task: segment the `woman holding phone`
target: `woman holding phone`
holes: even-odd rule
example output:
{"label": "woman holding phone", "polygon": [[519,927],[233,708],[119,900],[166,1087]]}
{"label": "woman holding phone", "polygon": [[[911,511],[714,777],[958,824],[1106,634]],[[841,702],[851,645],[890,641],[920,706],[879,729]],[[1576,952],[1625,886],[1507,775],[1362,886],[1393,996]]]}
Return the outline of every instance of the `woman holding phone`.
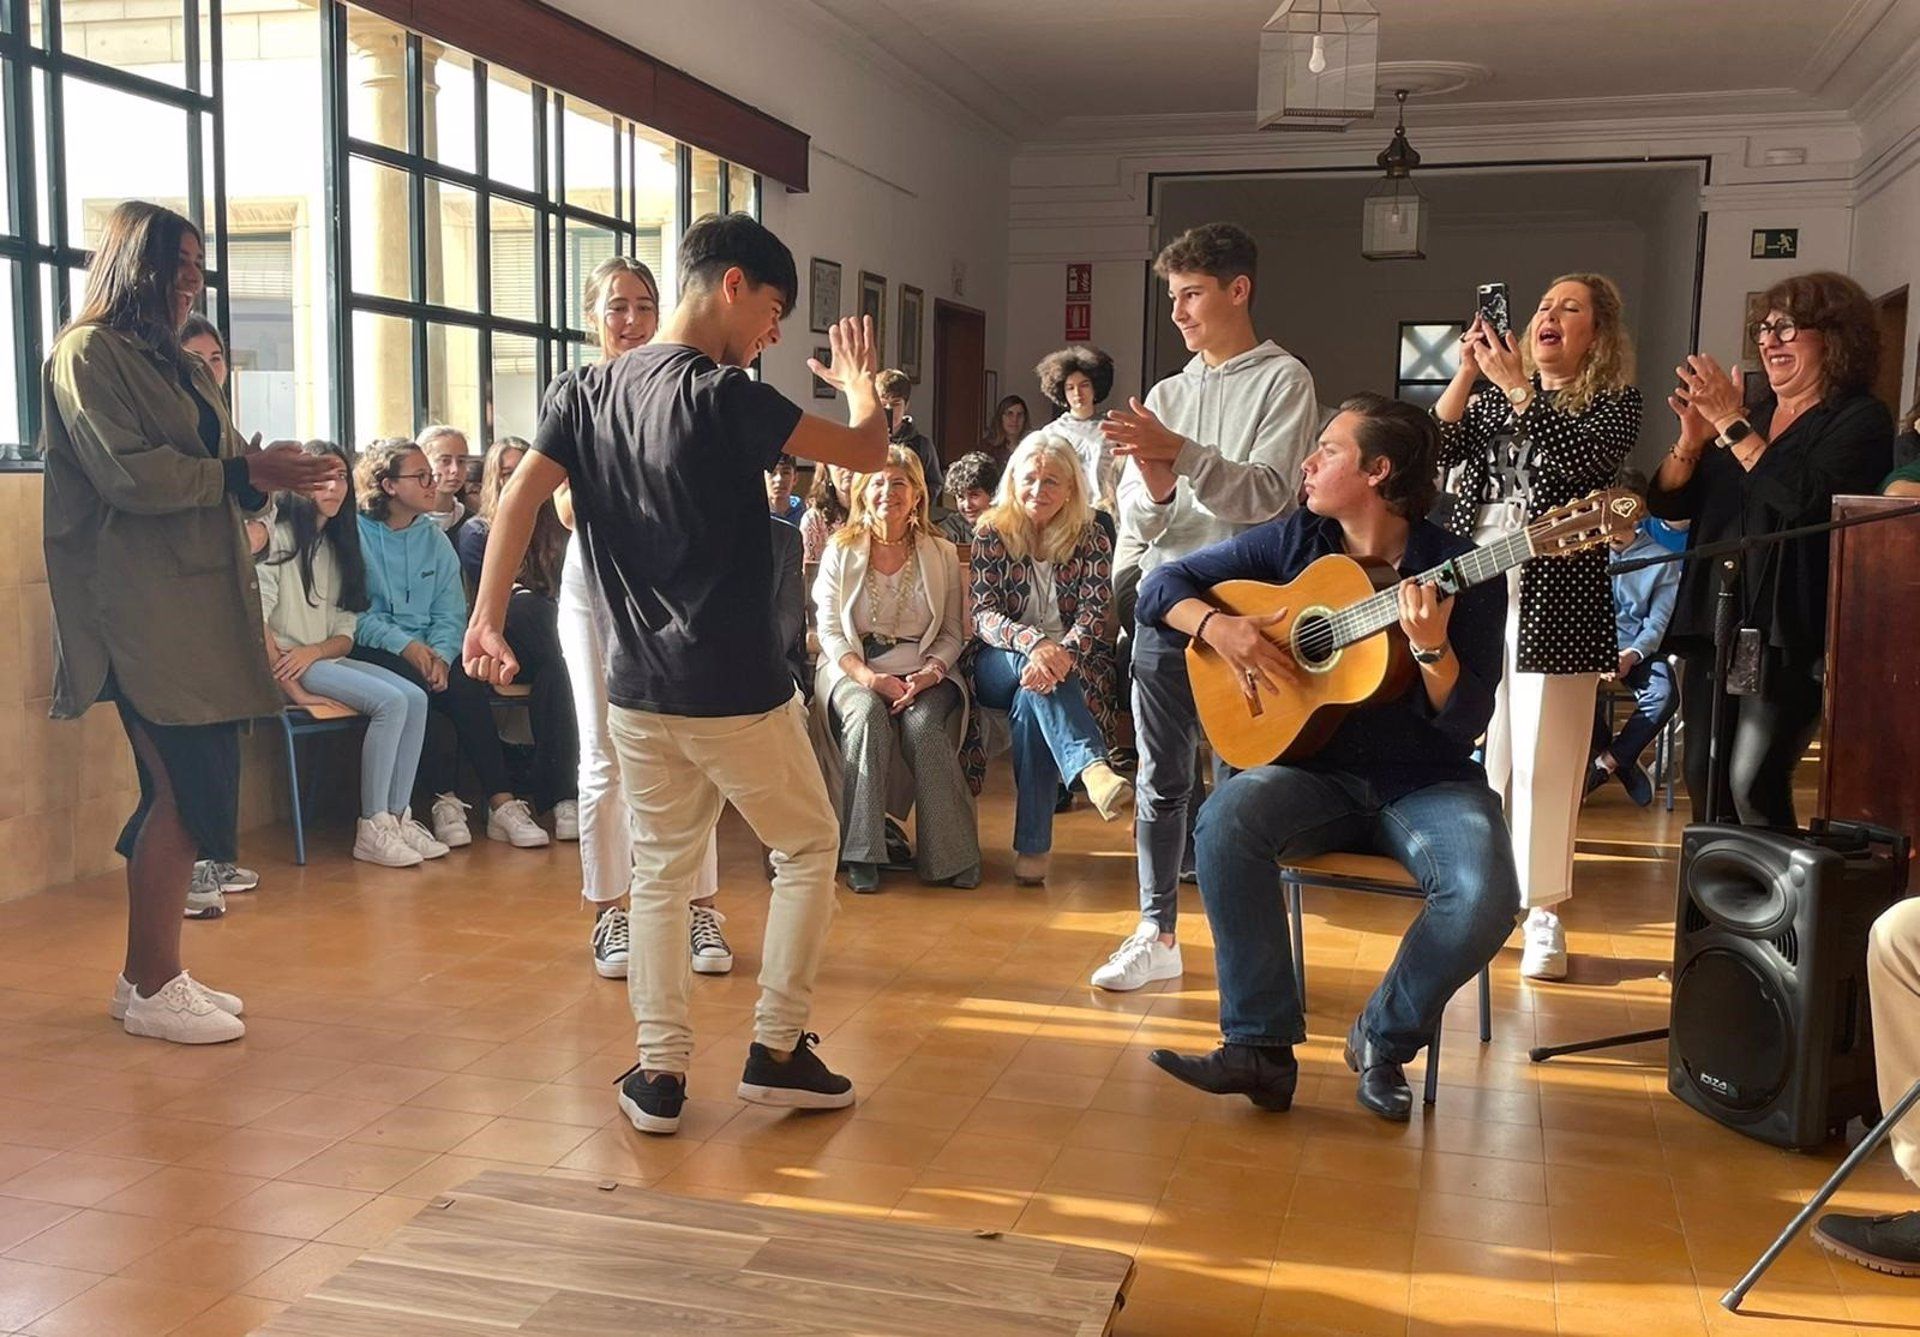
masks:
{"label": "woman holding phone", "polygon": [[[1610,483],[1638,435],[1642,401],[1632,382],[1633,354],[1618,287],[1602,274],[1573,273],[1554,280],[1519,339],[1479,314],[1462,339],[1459,370],[1433,409],[1442,433],[1442,467],[1461,466],[1480,544],[1509,535],[1547,511]],[[1575,827],[1587,764],[1595,686],[1619,661],[1605,550],[1527,564],[1510,574],[1505,664],[1485,742],[1489,785],[1504,794],[1527,917],[1521,970],[1528,979],[1562,979],[1567,973],[1565,934],[1556,908],[1571,895]],[[1482,377],[1494,388],[1474,394]]]}

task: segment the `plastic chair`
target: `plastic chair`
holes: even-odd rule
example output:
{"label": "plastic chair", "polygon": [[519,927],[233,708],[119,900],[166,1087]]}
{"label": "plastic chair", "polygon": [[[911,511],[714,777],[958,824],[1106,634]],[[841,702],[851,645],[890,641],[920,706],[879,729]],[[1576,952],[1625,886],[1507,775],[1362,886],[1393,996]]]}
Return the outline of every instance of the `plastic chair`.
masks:
{"label": "plastic chair", "polygon": [[[1306,1007],[1306,973],[1304,951],[1303,889],[1308,886],[1424,900],[1424,893],[1415,880],[1397,861],[1381,856],[1347,853],[1332,853],[1283,863],[1280,870],[1282,890],[1290,923],[1295,979],[1303,1012]],[[1437,1098],[1441,1028],[1438,1020],[1429,1043],[1422,1102],[1431,1107]],[[1484,965],[1478,975],[1478,995],[1481,1043],[1491,1042],[1490,970]]]}
{"label": "plastic chair", "polygon": [[351,729],[362,717],[359,712],[338,703],[328,703],[307,707],[290,706],[279,712],[277,718],[282,728],[285,742],[296,864],[303,866],[307,863],[304,829],[304,814],[310,802],[300,771],[297,740],[308,735]]}

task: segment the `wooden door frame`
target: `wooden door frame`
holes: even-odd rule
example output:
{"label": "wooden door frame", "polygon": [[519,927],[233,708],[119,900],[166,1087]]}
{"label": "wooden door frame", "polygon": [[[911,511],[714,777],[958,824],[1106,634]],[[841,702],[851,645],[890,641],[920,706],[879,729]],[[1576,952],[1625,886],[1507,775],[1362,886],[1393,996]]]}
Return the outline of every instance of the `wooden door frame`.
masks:
{"label": "wooden door frame", "polygon": [[[930,406],[929,420],[937,425],[941,420],[941,405],[942,381],[939,370],[943,363],[944,341],[940,316],[943,309],[979,317],[984,331],[989,316],[985,310],[936,296],[933,300],[932,322],[933,336],[931,379],[933,383],[934,396]],[[983,368],[985,364],[986,341],[983,334]],[[983,405],[983,420],[991,409]]]}

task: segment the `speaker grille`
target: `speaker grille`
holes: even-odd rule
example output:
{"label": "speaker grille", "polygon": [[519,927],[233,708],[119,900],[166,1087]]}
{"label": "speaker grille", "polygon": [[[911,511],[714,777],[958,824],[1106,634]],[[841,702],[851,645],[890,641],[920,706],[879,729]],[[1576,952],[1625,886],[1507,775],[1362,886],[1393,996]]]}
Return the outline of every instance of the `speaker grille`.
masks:
{"label": "speaker grille", "polygon": [[1768,1105],[1784,1087],[1789,1076],[1789,1023],[1778,994],[1778,982],[1737,952],[1723,947],[1706,950],[1683,967],[1674,983],[1672,1006],[1674,1054],[1699,1093],[1712,1103],[1734,1111],[1756,1111]]}
{"label": "speaker grille", "polygon": [[1796,966],[1798,962],[1798,946],[1797,933],[1792,927],[1770,940],[1771,945],[1788,966]]}
{"label": "speaker grille", "polygon": [[1696,934],[1705,930],[1708,925],[1708,920],[1695,902],[1689,897],[1685,904],[1684,927],[1686,932],[1690,934]]}

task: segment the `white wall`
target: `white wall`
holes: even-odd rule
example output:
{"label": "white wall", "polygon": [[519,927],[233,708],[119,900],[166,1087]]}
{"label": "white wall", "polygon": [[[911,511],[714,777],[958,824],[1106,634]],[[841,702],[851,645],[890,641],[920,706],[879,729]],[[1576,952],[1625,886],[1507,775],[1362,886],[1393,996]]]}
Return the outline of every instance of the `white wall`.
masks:
{"label": "white wall", "polygon": [[[1851,272],[1875,298],[1898,288],[1920,289],[1920,145],[1920,82],[1909,63],[1903,78],[1862,109],[1862,169],[1856,187],[1851,236]],[[1920,384],[1916,384],[1916,336],[1920,334],[1920,311],[1910,305],[1907,346],[1903,358],[1903,407],[1920,395]]]}

